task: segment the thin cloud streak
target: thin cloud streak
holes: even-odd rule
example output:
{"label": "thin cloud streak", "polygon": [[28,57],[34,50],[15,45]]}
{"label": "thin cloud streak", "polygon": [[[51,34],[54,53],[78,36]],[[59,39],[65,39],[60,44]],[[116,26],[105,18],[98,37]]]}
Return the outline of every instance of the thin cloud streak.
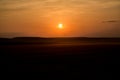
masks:
{"label": "thin cloud streak", "polygon": [[103,23],[115,23],[120,21],[117,20],[106,20],[108,21],[103,21]]}

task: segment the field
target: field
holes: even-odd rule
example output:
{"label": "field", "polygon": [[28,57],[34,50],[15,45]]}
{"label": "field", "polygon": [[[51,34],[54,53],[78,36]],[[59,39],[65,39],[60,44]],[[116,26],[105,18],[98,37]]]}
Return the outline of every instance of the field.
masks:
{"label": "field", "polygon": [[25,39],[21,38],[23,39],[15,39],[10,40],[6,39],[1,39],[0,46],[1,59],[2,69],[5,73],[5,71],[10,72],[39,72],[46,76],[49,74],[53,76],[74,76],[74,78],[78,78],[76,77],[81,76],[87,79],[93,79],[106,77],[108,79],[112,79],[112,75],[116,72],[118,68],[116,66],[120,64],[119,60],[120,46],[120,39],[113,39],[115,38],[109,39],[90,39],[86,38],[80,39],[70,38],[64,39],[66,38],[48,39],[28,39],[30,38]]}

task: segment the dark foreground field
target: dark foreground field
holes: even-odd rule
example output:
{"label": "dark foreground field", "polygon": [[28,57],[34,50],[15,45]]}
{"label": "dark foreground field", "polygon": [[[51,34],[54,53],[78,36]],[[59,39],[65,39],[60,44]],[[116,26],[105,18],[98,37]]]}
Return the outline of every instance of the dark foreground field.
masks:
{"label": "dark foreground field", "polygon": [[[54,40],[56,39],[49,40],[48,39],[46,43],[44,39],[43,38],[43,43],[41,40],[41,42],[37,40],[37,43],[32,40],[32,42],[29,42],[29,40],[17,41],[18,40],[12,41],[6,40],[1,40],[0,48],[1,60],[1,64],[2,68],[1,68],[3,72],[38,72],[45,76],[53,77],[57,77],[60,78],[64,76],[76,78],[81,76],[86,79],[103,79],[104,77],[109,80],[112,79],[113,75],[113,74],[117,73],[117,72],[119,68],[117,67],[120,63],[119,61],[120,55],[119,57],[120,51],[120,40],[118,39],[85,39],[83,40],[79,39],[75,40],[67,39],[60,39]],[[24,43],[28,41],[29,43],[26,44]]]}

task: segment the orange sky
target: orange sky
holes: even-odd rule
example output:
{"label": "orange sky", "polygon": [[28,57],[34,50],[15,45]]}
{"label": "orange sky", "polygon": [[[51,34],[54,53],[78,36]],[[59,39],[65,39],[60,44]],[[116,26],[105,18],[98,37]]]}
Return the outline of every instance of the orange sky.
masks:
{"label": "orange sky", "polygon": [[[78,36],[83,37],[120,37],[120,14],[120,0],[0,0],[0,37],[7,37],[24,36],[28,36],[47,37],[63,37],[67,36],[70,37],[70,36],[74,37]],[[64,29],[61,30],[57,28],[57,27],[59,23],[62,23],[64,25]]]}

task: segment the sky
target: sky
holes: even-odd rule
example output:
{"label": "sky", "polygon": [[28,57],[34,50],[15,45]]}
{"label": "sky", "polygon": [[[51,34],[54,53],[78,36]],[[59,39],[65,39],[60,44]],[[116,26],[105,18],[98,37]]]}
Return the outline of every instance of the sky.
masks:
{"label": "sky", "polygon": [[[0,37],[19,37],[24,36],[43,37],[120,37],[120,0],[0,0]],[[60,29],[57,27],[59,23],[63,24],[63,29]]]}

